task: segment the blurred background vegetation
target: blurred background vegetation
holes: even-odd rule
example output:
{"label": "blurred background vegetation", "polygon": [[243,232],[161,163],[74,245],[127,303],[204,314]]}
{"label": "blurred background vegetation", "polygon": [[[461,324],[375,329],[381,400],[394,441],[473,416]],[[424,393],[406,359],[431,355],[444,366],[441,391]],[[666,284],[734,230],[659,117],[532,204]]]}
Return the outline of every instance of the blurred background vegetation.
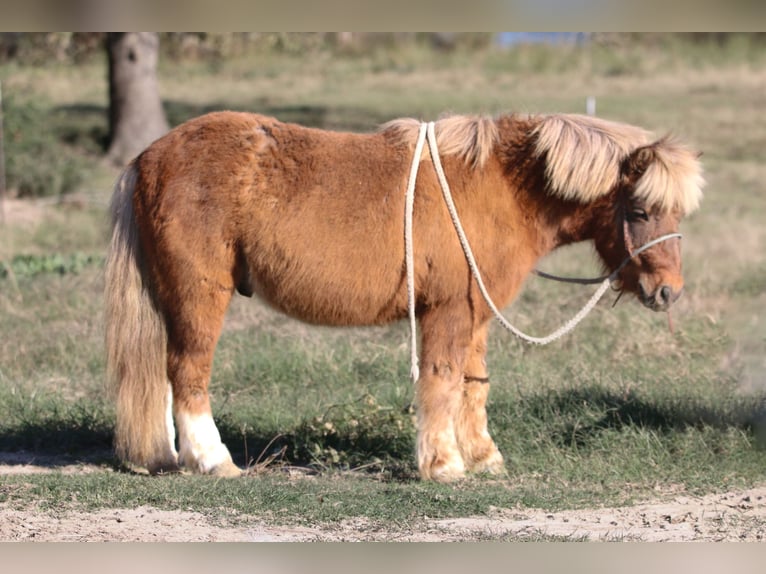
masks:
{"label": "blurred background vegetation", "polygon": [[[707,45],[716,48],[760,51],[766,44],[766,33],[706,32],[663,33],[649,32],[638,33],[608,32],[582,33],[563,33],[429,32],[425,33],[403,32],[381,32],[273,33],[257,32],[219,33],[172,32],[160,34],[162,55],[176,62],[191,59],[211,61],[276,52],[308,56],[320,52],[330,52],[336,55],[368,55],[378,49],[407,48],[414,46],[444,52],[460,50],[488,50],[501,49],[511,44],[547,43],[590,43],[604,46],[642,48],[651,47],[692,49]],[[106,33],[98,32],[74,33],[70,32],[16,33],[0,33],[0,62],[15,62],[21,65],[79,64],[103,57]]]}
{"label": "blurred background vegetation", "polygon": [[[363,74],[404,74],[469,66],[480,68],[487,77],[514,75],[520,78],[533,74],[580,73],[585,76],[650,75],[660,69],[722,67],[736,61],[742,65],[759,66],[766,60],[766,33],[596,33],[560,34],[486,33],[177,33],[160,33],[159,85],[169,123],[174,125],[215,107],[216,101],[193,106],[194,95],[184,100],[164,98],[163,80],[185,81],[183,76],[236,77],[256,83],[287,72],[297,76],[313,74],[305,66],[314,67],[322,74],[329,59],[334,63],[328,74],[339,74],[344,61],[348,79]],[[51,93],[49,99],[39,92],[9,85],[4,89],[6,178],[11,197],[56,197],[82,190],[101,171],[110,136],[106,103],[61,103],[61,94]],[[54,70],[77,74],[90,69],[86,82],[101,72],[106,77],[106,33],[0,33],[0,80],[33,70],[41,75]],[[370,118],[353,118],[354,109],[346,109],[337,121],[310,110],[266,105],[282,119],[330,128],[371,129]],[[395,111],[379,106],[382,121]],[[243,108],[252,106],[252,102],[243,102]]]}

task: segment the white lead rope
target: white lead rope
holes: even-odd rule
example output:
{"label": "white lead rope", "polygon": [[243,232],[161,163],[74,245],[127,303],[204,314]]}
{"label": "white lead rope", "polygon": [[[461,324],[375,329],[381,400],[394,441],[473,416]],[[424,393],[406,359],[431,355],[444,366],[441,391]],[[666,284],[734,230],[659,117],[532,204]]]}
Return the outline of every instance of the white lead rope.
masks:
{"label": "white lead rope", "polygon": [[416,334],[417,327],[415,309],[414,262],[413,231],[412,232],[413,220],[414,192],[418,169],[427,131],[427,124],[422,123],[420,129],[416,145],[405,198],[405,252],[409,317],[411,333],[411,377],[413,381],[417,381],[419,377],[419,371]]}
{"label": "white lead rope", "polygon": [[[681,233],[670,233],[657,238],[643,245],[632,253],[610,275],[593,280],[585,280],[593,283],[603,279],[600,286],[581,310],[557,330],[545,337],[538,337],[527,335],[509,323],[494,304],[485,286],[456,210],[446,178],[440,161],[433,122],[422,123],[417,141],[406,194],[405,211],[405,251],[409,314],[411,333],[411,376],[414,382],[419,378],[416,332],[413,235],[412,230],[415,182],[424,142],[427,139],[432,159],[442,191],[443,196],[472,274],[487,305],[504,328],[525,341],[535,344],[543,345],[553,342],[573,330],[582,319],[592,310],[609,287],[612,280],[616,279],[619,272],[631,259],[647,249],[663,241],[676,237],[681,238]],[[541,276],[562,280],[567,280],[539,272]]]}

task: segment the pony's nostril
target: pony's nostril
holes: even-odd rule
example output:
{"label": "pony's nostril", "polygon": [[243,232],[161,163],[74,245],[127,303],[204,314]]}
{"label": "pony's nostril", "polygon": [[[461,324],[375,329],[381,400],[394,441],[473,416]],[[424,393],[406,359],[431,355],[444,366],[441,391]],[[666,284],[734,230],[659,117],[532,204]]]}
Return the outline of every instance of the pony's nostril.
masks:
{"label": "pony's nostril", "polygon": [[670,287],[666,285],[661,287],[659,294],[659,299],[661,303],[666,304],[670,302],[672,294],[672,291]]}

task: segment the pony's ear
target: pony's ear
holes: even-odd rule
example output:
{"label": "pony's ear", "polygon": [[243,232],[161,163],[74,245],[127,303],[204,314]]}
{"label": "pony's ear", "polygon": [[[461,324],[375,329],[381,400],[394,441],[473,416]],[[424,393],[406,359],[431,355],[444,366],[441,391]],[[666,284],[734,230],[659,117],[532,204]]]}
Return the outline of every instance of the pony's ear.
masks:
{"label": "pony's ear", "polygon": [[656,158],[656,154],[654,144],[638,147],[624,161],[622,167],[622,175],[634,181],[640,178],[649,166]]}

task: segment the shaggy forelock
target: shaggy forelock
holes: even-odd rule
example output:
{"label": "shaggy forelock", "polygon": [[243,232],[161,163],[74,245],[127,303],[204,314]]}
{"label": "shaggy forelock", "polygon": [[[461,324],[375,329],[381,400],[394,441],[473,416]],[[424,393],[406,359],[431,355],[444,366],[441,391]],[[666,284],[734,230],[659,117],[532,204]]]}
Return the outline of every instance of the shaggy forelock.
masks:
{"label": "shaggy forelock", "polygon": [[676,210],[684,214],[695,211],[699,206],[702,196],[702,188],[705,183],[697,154],[693,152],[677,141],[671,138],[663,138],[654,147],[654,158],[635,186],[634,194],[652,205],[656,205],[665,211]]}

